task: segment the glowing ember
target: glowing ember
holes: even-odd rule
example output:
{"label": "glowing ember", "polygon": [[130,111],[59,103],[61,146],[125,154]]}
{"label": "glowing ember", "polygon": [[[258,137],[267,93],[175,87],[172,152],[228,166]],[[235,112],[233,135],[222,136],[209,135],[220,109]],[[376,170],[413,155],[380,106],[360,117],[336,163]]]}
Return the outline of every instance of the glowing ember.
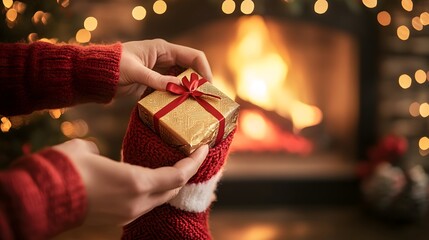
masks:
{"label": "glowing ember", "polygon": [[313,149],[313,145],[311,141],[298,135],[283,130],[264,116],[262,112],[251,110],[243,110],[240,112],[239,123],[239,128],[231,147],[231,151],[249,151],[253,152],[272,151],[281,151],[295,154],[304,155],[311,153]]}

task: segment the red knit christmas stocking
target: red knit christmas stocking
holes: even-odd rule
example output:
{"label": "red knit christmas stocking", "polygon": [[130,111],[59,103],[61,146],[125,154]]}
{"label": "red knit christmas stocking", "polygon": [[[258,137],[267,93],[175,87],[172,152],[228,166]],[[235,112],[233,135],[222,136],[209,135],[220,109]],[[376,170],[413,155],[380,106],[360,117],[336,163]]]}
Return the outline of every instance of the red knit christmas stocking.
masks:
{"label": "red knit christmas stocking", "polygon": [[[226,139],[216,146],[210,149],[207,157],[195,176],[192,177],[175,198],[145,214],[126,226],[124,228],[122,239],[129,240],[143,239],[170,240],[184,240],[188,239],[197,240],[204,240],[211,239],[208,222],[210,206],[211,205],[213,193],[216,189],[217,183],[221,176],[221,171],[227,156],[229,147],[233,138],[234,132],[232,132]],[[186,156],[177,150],[168,146],[162,142],[162,140],[143,124],[138,115],[138,110],[136,107],[132,114],[128,129],[123,142],[123,161],[133,164],[151,168],[155,168],[174,165],[179,160]]]}

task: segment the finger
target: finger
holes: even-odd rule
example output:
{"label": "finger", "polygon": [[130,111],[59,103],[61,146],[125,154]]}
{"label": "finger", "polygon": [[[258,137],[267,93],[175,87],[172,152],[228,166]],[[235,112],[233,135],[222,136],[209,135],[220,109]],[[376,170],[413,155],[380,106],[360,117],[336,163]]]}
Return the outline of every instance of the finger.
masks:
{"label": "finger", "polygon": [[198,149],[188,157],[181,160],[177,162],[174,166],[168,167],[162,167],[153,170],[151,175],[152,179],[151,181],[153,189],[157,192],[165,191],[177,188],[182,186],[186,184],[191,177],[197,172],[202,163],[206,157],[208,152],[208,146],[204,145]]}
{"label": "finger", "polygon": [[203,77],[210,81],[212,80],[212,74],[210,66],[208,61],[204,53],[204,52],[191,48],[184,46],[173,44],[169,44],[170,50],[177,65],[185,67],[189,67],[193,69],[199,73]]}
{"label": "finger", "polygon": [[134,76],[134,82],[142,84],[158,90],[165,90],[168,82],[172,82],[180,85],[180,79],[176,77],[168,75],[163,75],[159,73],[141,65],[141,66],[134,69],[135,73],[133,74]]}

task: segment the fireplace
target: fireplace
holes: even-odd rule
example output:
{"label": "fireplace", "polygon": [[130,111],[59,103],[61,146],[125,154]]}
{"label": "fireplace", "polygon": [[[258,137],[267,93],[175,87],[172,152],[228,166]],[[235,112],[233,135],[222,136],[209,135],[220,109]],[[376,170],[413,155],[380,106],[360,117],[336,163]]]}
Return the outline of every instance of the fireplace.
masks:
{"label": "fireplace", "polygon": [[[375,50],[371,56],[370,41],[376,41],[376,33],[367,12],[363,8],[356,12],[341,1],[332,1],[329,12],[319,16],[313,11],[311,3],[303,3],[302,13],[296,14],[286,11],[284,1],[259,1],[254,5],[263,6],[263,12],[250,14],[223,14],[213,3],[188,0],[174,6],[163,16],[152,16],[151,24],[146,24],[143,31],[149,38],[160,37],[176,43],[193,47],[204,51],[211,65],[214,76],[213,83],[241,105],[238,127],[226,169],[220,196],[220,202],[243,204],[237,195],[243,196],[249,204],[271,201],[280,203],[291,202],[305,202],[317,195],[319,201],[339,201],[336,197],[325,196],[342,194],[342,201],[357,199],[357,181],[355,175],[355,166],[374,137],[374,107],[370,103],[375,97],[374,91],[375,61]],[[270,196],[276,192],[284,192],[288,189],[299,189],[294,196]],[[256,186],[262,194],[259,200],[252,195]],[[185,16],[191,12],[193,16]]]}

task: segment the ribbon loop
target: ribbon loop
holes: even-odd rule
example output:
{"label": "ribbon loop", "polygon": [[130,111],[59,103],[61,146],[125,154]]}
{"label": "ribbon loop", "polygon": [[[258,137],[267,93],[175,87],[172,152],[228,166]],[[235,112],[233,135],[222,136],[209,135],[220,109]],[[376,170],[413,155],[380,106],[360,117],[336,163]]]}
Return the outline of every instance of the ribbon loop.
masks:
{"label": "ribbon loop", "polygon": [[219,126],[216,138],[215,144],[218,144],[222,139],[224,134],[225,128],[225,121],[224,117],[217,109],[210,105],[207,101],[202,98],[202,96],[207,96],[215,98],[220,100],[222,98],[215,95],[202,92],[197,90],[200,86],[209,81],[203,78],[199,78],[196,73],[191,73],[189,81],[185,75],[182,79],[182,85],[180,85],[170,82],[167,84],[166,89],[169,92],[180,96],[172,101],[154,114],[153,119],[155,131],[159,134],[159,119],[167,114],[186,100],[187,98],[192,97],[200,105],[207,111],[215,117],[219,122]]}

